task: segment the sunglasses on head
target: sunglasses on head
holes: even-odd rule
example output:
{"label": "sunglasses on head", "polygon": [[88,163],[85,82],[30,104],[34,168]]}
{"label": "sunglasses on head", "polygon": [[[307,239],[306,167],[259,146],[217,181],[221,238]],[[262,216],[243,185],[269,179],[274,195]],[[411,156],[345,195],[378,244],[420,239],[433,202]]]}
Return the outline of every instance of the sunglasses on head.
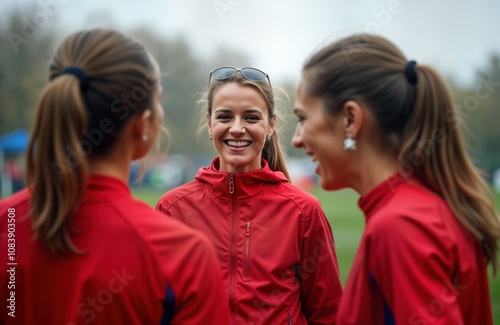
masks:
{"label": "sunglasses on head", "polygon": [[214,69],[210,72],[209,79],[209,84],[212,79],[217,80],[225,80],[235,75],[239,71],[243,77],[250,81],[261,82],[267,80],[270,86],[271,86],[270,80],[268,74],[258,69],[250,67],[245,67],[240,69],[233,67],[222,67]]}

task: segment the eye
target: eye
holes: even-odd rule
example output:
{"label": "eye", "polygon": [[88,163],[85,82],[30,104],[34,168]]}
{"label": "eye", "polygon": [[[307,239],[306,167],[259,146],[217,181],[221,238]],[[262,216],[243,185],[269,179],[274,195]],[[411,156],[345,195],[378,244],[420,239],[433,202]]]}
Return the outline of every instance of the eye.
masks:
{"label": "eye", "polygon": [[297,115],[296,114],[297,119],[297,123],[299,124],[303,122],[305,119],[303,116]]}
{"label": "eye", "polygon": [[260,117],[256,115],[250,115],[246,117],[247,120],[252,121],[259,121],[260,119]]}
{"label": "eye", "polygon": [[231,118],[232,117],[228,114],[219,114],[221,115],[217,115],[216,118],[216,119],[221,120],[230,120]]}

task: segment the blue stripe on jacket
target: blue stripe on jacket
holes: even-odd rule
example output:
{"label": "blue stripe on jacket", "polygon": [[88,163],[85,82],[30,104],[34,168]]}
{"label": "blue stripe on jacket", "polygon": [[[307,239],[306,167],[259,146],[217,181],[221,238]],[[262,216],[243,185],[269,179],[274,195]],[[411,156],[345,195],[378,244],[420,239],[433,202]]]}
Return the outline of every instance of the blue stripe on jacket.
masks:
{"label": "blue stripe on jacket", "polygon": [[394,317],[386,301],[375,280],[375,278],[372,272],[369,272],[369,277],[370,281],[380,296],[382,300],[383,304],[384,316],[384,325],[395,325],[395,322]]}
{"label": "blue stripe on jacket", "polygon": [[169,325],[175,314],[175,297],[173,292],[170,286],[168,284],[167,286],[164,303],[163,304],[163,313],[160,325]]}

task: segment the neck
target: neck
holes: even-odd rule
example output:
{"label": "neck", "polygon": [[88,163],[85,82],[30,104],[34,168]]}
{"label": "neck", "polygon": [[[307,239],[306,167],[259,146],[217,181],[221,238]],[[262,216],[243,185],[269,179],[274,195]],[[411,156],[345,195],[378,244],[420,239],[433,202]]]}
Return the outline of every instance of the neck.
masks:
{"label": "neck", "polygon": [[259,160],[246,165],[241,166],[228,164],[227,162],[222,159],[219,158],[219,171],[223,172],[234,173],[242,173],[255,171],[260,169],[263,167],[259,158]]}
{"label": "neck", "polygon": [[362,196],[367,193],[375,187],[389,178],[397,172],[399,164],[397,158],[389,155],[382,155],[377,152],[369,151],[362,155],[359,159],[360,162],[357,175],[354,179],[352,186],[354,190],[358,192]]}
{"label": "neck", "polygon": [[97,174],[109,176],[117,178],[128,184],[129,177],[130,173],[130,164],[132,160],[126,152],[118,152],[118,150],[115,150],[110,153],[103,156],[97,157],[92,157],[89,161],[89,168],[91,174]]}

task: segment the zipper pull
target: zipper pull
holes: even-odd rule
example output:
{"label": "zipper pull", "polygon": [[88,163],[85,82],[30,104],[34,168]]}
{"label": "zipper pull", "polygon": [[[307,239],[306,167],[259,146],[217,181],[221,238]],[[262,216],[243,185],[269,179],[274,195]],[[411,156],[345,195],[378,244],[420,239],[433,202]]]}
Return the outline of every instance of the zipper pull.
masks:
{"label": "zipper pull", "polygon": [[230,174],[229,189],[229,193],[232,194],[234,193],[234,178],[233,180],[234,175],[232,174]]}
{"label": "zipper pull", "polygon": [[250,236],[250,232],[251,224],[250,222],[247,222],[246,227],[246,237],[249,237]]}

